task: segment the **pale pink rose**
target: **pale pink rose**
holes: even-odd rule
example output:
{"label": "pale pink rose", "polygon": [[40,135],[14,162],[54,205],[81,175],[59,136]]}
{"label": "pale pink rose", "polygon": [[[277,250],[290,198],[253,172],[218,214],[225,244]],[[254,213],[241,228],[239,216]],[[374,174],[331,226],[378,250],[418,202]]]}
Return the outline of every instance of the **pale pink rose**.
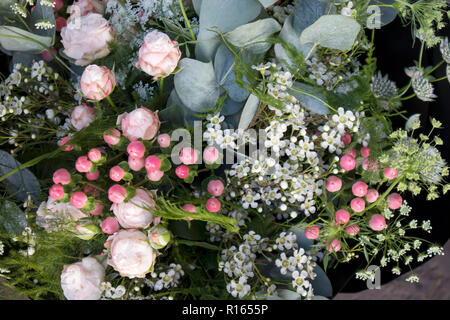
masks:
{"label": "pale pink rose", "polygon": [[61,274],[61,287],[65,297],[69,300],[99,300],[103,291],[101,287],[101,283],[104,282],[105,271],[103,266],[93,257],[85,257],[82,261],[69,265],[65,265]]}
{"label": "pale pink rose", "polygon": [[136,66],[146,73],[152,76],[156,80],[161,77],[165,77],[174,71],[178,64],[178,62],[181,56],[181,50],[175,46],[179,43],[171,40],[165,33],[155,30],[145,36],[143,45],[139,51],[139,59]]}
{"label": "pale pink rose", "polygon": [[80,81],[80,85],[82,93],[89,99],[96,100],[101,100],[105,98],[110,95],[114,88],[116,83],[114,74],[107,68],[103,66],[99,66],[92,64],[85,68]]}
{"label": "pale pink rose", "polygon": [[153,250],[146,235],[140,231],[135,229],[130,229],[126,230],[121,230],[109,238],[105,246],[109,247],[110,253],[108,260],[108,264],[112,266],[115,270],[119,272],[122,277],[135,278],[144,278],[146,274],[150,271],[155,261],[156,255]]}
{"label": "pale pink rose", "polygon": [[79,14],[81,17],[90,13],[94,13],[103,14],[105,10],[105,5],[103,1],[95,0],[76,0],[70,8],[70,15],[75,15]]}
{"label": "pale pink rose", "polygon": [[142,189],[136,189],[136,195],[127,202],[117,203],[113,204],[111,208],[118,220],[120,224],[123,228],[140,228],[144,229],[148,227],[151,223],[153,218],[153,211],[156,206],[156,204],[150,191]]}
{"label": "pale pink rose", "polygon": [[130,114],[126,113],[119,115],[117,120],[117,124],[121,124],[121,128],[124,136],[131,141],[135,141],[138,139],[146,140],[150,140],[155,137],[159,129],[160,122],[157,113],[152,112],[145,107],[141,107],[129,113]]}
{"label": "pale pink rose", "polygon": [[84,104],[83,104],[74,108],[71,115],[71,123],[74,128],[78,131],[82,130],[84,128],[88,127],[96,118],[96,109],[92,107],[90,107]]}
{"label": "pale pink rose", "polygon": [[[110,52],[108,42],[113,42],[113,31],[108,22],[102,15],[95,13],[90,13],[86,15],[79,17],[79,27],[75,26],[71,26],[71,18],[68,22],[68,26],[62,28],[61,33],[61,42],[64,47],[64,54],[73,59],[75,59],[75,64],[81,66],[87,65],[95,60],[107,56]],[[75,25],[78,23],[74,22]]]}

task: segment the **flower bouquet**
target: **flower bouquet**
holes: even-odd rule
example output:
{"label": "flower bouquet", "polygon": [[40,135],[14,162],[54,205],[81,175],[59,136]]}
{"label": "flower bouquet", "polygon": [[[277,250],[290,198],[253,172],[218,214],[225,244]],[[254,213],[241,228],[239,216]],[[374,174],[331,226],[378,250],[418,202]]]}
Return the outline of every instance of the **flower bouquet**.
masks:
{"label": "flower bouquet", "polygon": [[[432,201],[450,190],[445,178],[450,170],[439,150],[444,143],[438,134],[442,124],[436,119],[426,119],[433,129],[423,132],[419,113],[407,117],[408,100],[415,98],[425,101],[435,100],[434,82],[450,80],[450,48],[448,40],[438,34],[447,22],[446,0],[366,0],[362,1],[330,0],[76,0],[5,0],[0,5],[0,46],[6,74],[0,85],[0,160],[0,282],[33,299],[110,300],[141,299],[329,299],[336,293],[329,271],[357,260],[359,267],[352,276],[367,282],[377,280],[381,267],[398,276],[414,263],[444,252],[441,246],[426,239],[433,227],[427,219],[413,219],[406,196],[424,194]],[[405,71],[410,81],[399,85],[378,71],[374,44],[377,31],[398,17],[412,30],[412,38],[421,45],[420,55]],[[443,57],[437,65],[424,66],[423,52],[436,46]],[[445,66],[447,76],[434,76]],[[418,275],[412,274],[407,281],[418,282]],[[402,119],[401,128],[392,124]]]}

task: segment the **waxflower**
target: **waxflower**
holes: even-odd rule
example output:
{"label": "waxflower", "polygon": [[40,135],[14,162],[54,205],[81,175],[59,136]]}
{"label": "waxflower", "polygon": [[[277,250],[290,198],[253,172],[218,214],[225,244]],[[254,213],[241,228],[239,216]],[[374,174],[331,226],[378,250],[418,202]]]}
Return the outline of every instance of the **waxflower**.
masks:
{"label": "waxflower", "polygon": [[104,159],[102,150],[98,148],[93,148],[88,152],[88,156],[89,160],[95,163],[96,163]]}
{"label": "waxflower", "polygon": [[358,225],[356,224],[352,224],[354,225],[351,225],[345,228],[345,230],[348,234],[352,236],[356,236],[359,233],[360,229]]}
{"label": "waxflower", "polygon": [[89,160],[87,156],[81,156],[76,160],[75,165],[75,167],[77,171],[81,173],[85,173],[90,172],[91,168],[93,167],[93,163]]}
{"label": "waxflower", "polygon": [[330,252],[336,252],[340,251],[341,247],[341,245],[338,239],[335,239],[331,241],[331,243],[329,242],[326,249]]}
{"label": "waxflower", "polygon": [[94,181],[98,179],[100,174],[99,170],[97,170],[93,172],[89,172],[85,173],[86,179],[90,181]]}
{"label": "waxflower", "polygon": [[396,178],[398,173],[397,170],[393,169],[389,167],[388,167],[384,169],[384,177],[388,179],[389,180],[395,179]]}
{"label": "waxflower", "polygon": [[103,138],[106,143],[110,146],[117,145],[120,141],[121,134],[119,130],[115,129],[111,129],[113,130],[108,130],[104,132]]}
{"label": "waxflower", "polygon": [[147,172],[147,176],[149,180],[155,182],[160,181],[163,176],[164,176],[164,172],[160,170],[148,170]]}
{"label": "waxflower", "polygon": [[217,162],[219,160],[220,154],[218,149],[212,146],[207,146],[209,147],[206,147],[203,153],[203,160],[204,160],[206,164],[213,164]]}
{"label": "waxflower", "polygon": [[366,195],[366,199],[369,203],[373,203],[374,202],[378,199],[379,195],[378,191],[374,189],[369,189],[371,190],[368,190]]}
{"label": "waxflower", "polygon": [[184,165],[180,165],[175,169],[175,173],[180,179],[184,179],[188,177],[189,173],[189,167],[188,167]]}
{"label": "waxflower", "polygon": [[71,137],[64,137],[59,141],[58,145],[61,147],[65,146],[63,150],[63,151],[67,152],[70,151],[71,151],[75,148],[71,145],[67,143],[71,140]]}
{"label": "waxflower", "polygon": [[64,188],[59,184],[54,184],[49,190],[49,196],[54,199],[59,200],[60,200],[64,197],[65,193]]}
{"label": "waxflower", "polygon": [[80,209],[84,208],[88,203],[88,197],[84,192],[78,191],[71,195],[70,200],[70,202],[75,208]]}
{"label": "waxflower", "polygon": [[116,83],[114,74],[107,68],[103,66],[98,66],[93,64],[86,67],[81,77],[80,84],[81,90],[84,95],[89,99],[98,101],[103,99],[110,95],[114,89]]}

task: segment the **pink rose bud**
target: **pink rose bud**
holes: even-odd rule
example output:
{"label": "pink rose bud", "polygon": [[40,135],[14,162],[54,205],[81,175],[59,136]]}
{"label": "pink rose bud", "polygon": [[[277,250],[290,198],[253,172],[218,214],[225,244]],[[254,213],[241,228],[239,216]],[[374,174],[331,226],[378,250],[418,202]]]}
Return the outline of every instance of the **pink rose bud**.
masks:
{"label": "pink rose bud", "polygon": [[361,181],[357,181],[359,182],[354,183],[352,187],[352,193],[357,197],[362,197],[366,195],[367,193],[368,185],[365,183]]}
{"label": "pink rose bud", "polygon": [[159,170],[161,166],[162,161],[161,160],[159,157],[152,155],[150,156],[148,156],[145,160],[145,166],[146,170]]}
{"label": "pink rose bud", "polygon": [[335,192],[340,190],[342,186],[342,180],[339,178],[335,176],[331,176],[327,178],[326,183],[326,189],[330,192]]}
{"label": "pink rose bud", "polygon": [[65,137],[61,139],[58,144],[60,147],[64,146],[66,147],[62,150],[66,152],[69,151],[73,150],[73,146],[68,144],[67,143],[72,139],[69,137]]}
{"label": "pink rose bud", "polygon": [[[49,62],[53,60],[53,56],[52,55],[48,50],[44,50],[42,53],[42,57],[44,61]],[[50,51],[51,51],[55,54],[58,52],[53,48],[51,46]]]}
{"label": "pink rose bud", "polygon": [[397,193],[392,193],[387,197],[388,203],[387,201],[389,208],[391,208],[393,210],[399,209],[402,205],[403,200],[402,199],[401,195]]}
{"label": "pink rose bud", "polygon": [[122,129],[123,135],[131,141],[135,141],[139,139],[145,140],[149,140],[153,139],[156,135],[159,129],[160,123],[158,116],[156,112],[152,112],[145,107],[141,107],[136,109],[130,113],[124,113],[118,116],[117,120],[117,124],[120,124]]}
{"label": "pink rose bud", "polygon": [[100,161],[102,157],[102,153],[100,149],[96,148],[92,148],[88,153],[88,157],[92,162],[96,162]]}
{"label": "pink rose bud", "polygon": [[384,230],[386,226],[386,222],[384,217],[380,214],[374,214],[371,218],[369,222],[369,225],[372,230],[376,231],[380,231]]}
{"label": "pink rose bud", "polygon": [[161,148],[166,148],[170,146],[171,140],[170,136],[167,134],[160,134],[157,139],[158,142]]}
{"label": "pink rose bud", "polygon": [[164,172],[159,170],[148,170],[147,173],[148,179],[155,182],[160,181],[163,176],[164,176]]}
{"label": "pink rose bud", "polygon": [[108,191],[108,198],[111,202],[116,203],[121,203],[125,200],[127,196],[127,193],[126,188],[120,185],[116,184],[112,186],[111,186]]}
{"label": "pink rose bud", "polygon": [[71,176],[69,172],[66,169],[62,168],[57,170],[56,170],[53,175],[53,181],[55,184],[59,184],[64,185],[69,184],[71,180]]}
{"label": "pink rose bud", "polygon": [[87,180],[92,181],[94,181],[98,179],[99,177],[99,170],[95,170],[97,171],[90,173],[92,172],[87,172],[85,175]]}
{"label": "pink rose bud", "polygon": [[103,138],[106,143],[110,146],[115,145],[117,145],[120,141],[121,134],[119,130],[115,129],[111,129],[113,130],[108,130],[104,132]]}
{"label": "pink rose bud", "polygon": [[89,126],[96,118],[96,109],[92,107],[87,106],[85,103],[74,108],[71,115],[71,123],[76,130],[76,131],[80,131],[85,128]]}
{"label": "pink rose bud", "polygon": [[351,200],[350,205],[353,211],[358,212],[362,212],[365,208],[365,203],[364,199],[360,198],[355,198]]}
{"label": "pink rose bud", "polygon": [[191,165],[196,163],[198,159],[197,151],[190,147],[186,147],[182,149],[179,156],[181,162],[186,165]]}
{"label": "pink rose bud", "polygon": [[351,142],[352,141],[351,136],[350,134],[346,133],[342,136],[341,137],[341,142],[345,145],[343,146],[348,146]]}
{"label": "pink rose bud", "polygon": [[62,28],[66,27],[67,25],[67,21],[66,19],[62,17],[59,17],[55,19],[56,25],[56,31],[61,32]]}
{"label": "pink rose bud", "polygon": [[360,150],[361,155],[365,158],[369,157],[370,155],[370,148],[366,147],[362,147]]}
{"label": "pink rose bud", "polygon": [[348,151],[344,154],[347,155],[349,155],[354,158],[356,158],[357,154],[357,151],[354,149],[352,149]]}
{"label": "pink rose bud", "polygon": [[360,229],[358,225],[356,224],[352,224],[354,225],[351,225],[345,228],[345,230],[348,234],[352,236],[356,236],[359,233]]}
{"label": "pink rose bud", "polygon": [[145,35],[143,46],[139,50],[139,58],[136,66],[146,73],[152,76],[155,81],[159,78],[165,77],[172,73],[175,69],[181,56],[181,52],[176,41],[172,41],[166,34],[156,30],[155,30]]}
{"label": "pink rose bud", "polygon": [[80,85],[82,93],[89,99],[98,101],[103,99],[110,95],[114,88],[116,83],[114,74],[107,68],[103,66],[98,66],[94,64],[86,67],[83,73],[80,81]]}
{"label": "pink rose bud", "polygon": [[350,219],[350,213],[347,211],[343,209],[339,209],[341,210],[336,211],[335,215],[336,221],[338,224],[342,224],[343,225],[347,223]]}
{"label": "pink rose bud", "polygon": [[336,252],[340,251],[341,247],[341,245],[338,239],[334,239],[332,242],[327,245],[327,250],[330,252]]}
{"label": "pink rose bud", "polygon": [[75,165],[75,167],[78,172],[82,173],[86,173],[90,171],[93,165],[91,161],[89,161],[87,156],[81,156],[76,160]]}
{"label": "pink rose bud", "polygon": [[340,160],[340,167],[346,171],[350,171],[354,169],[356,165],[356,161],[355,158],[348,154],[345,154]]}
{"label": "pink rose bud", "polygon": [[183,205],[182,209],[191,213],[196,213],[196,207],[194,205],[190,204],[187,204]]}
{"label": "pink rose bud", "polygon": [[393,169],[389,167],[388,167],[384,169],[384,177],[388,179],[388,180],[392,180],[396,178],[398,173],[397,170]]}
{"label": "pink rose bud", "polygon": [[59,200],[60,200],[64,197],[65,191],[64,193],[64,189],[61,185],[57,184],[54,184],[49,190],[49,196],[54,199]]}
{"label": "pink rose bud", "polygon": [[363,169],[368,171],[372,171],[373,172],[378,170],[378,161],[376,160],[369,160],[369,158],[364,158],[362,164]]}
{"label": "pink rose bud", "polygon": [[209,147],[206,147],[203,153],[203,158],[206,164],[212,164],[216,162],[219,158],[219,150],[216,148],[212,146],[207,146]]}
{"label": "pink rose bud", "polygon": [[212,180],[208,182],[207,188],[208,192],[213,196],[217,197],[221,195],[223,195],[222,194],[224,190],[224,186],[221,180]]}
{"label": "pink rose bud", "polygon": [[127,152],[131,158],[143,158],[145,153],[146,149],[144,145],[141,141],[132,141],[127,147]]}
{"label": "pink rose bud", "polygon": [[185,179],[189,174],[189,167],[188,167],[184,165],[181,165],[176,168],[175,173],[180,179]]}
{"label": "pink rose bud", "polygon": [[219,211],[221,207],[221,205],[220,201],[215,198],[211,198],[207,200],[206,204],[206,208],[209,212],[214,213]]}
{"label": "pink rose bud", "polygon": [[86,194],[84,192],[78,191],[71,195],[70,200],[70,202],[75,208],[80,209],[81,209],[86,206],[87,202],[88,202],[88,198]]}
{"label": "pink rose bud", "polygon": [[110,179],[116,182],[117,182],[121,181],[125,174],[125,171],[119,166],[115,166],[111,168],[109,174]]}
{"label": "pink rose bud", "polygon": [[90,211],[90,214],[97,216],[102,214],[104,209],[104,206],[100,203],[102,202],[97,202],[99,203],[95,203],[95,207],[94,210]]}
{"label": "pink rose bud", "polygon": [[317,239],[319,236],[319,230],[318,226],[310,226],[305,229],[304,233],[306,237],[307,238],[312,240],[313,239]]}
{"label": "pink rose bud", "polygon": [[129,156],[128,160],[128,164],[131,170],[136,171],[136,172],[142,170],[140,169],[144,168],[144,158],[134,158],[130,156]]}
{"label": "pink rose bud", "polygon": [[112,217],[108,217],[101,223],[102,231],[106,234],[113,234],[119,230],[119,224],[116,218]]}
{"label": "pink rose bud", "polygon": [[374,202],[378,199],[379,195],[378,191],[374,189],[369,189],[371,190],[368,190],[366,195],[366,199],[369,203],[373,203]]}

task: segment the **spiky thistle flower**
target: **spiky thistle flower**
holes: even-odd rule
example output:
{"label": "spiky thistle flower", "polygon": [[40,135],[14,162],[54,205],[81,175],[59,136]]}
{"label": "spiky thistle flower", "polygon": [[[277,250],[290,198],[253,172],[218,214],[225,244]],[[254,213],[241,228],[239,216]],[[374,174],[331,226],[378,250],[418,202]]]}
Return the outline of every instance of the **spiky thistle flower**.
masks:
{"label": "spiky thistle flower", "polygon": [[434,89],[432,85],[428,80],[428,79],[422,77],[422,78],[413,79],[412,82],[412,86],[414,91],[419,99],[426,102],[430,102],[434,100],[437,96],[434,93]]}
{"label": "spiky thistle flower", "polygon": [[389,99],[396,95],[398,91],[396,85],[393,81],[389,80],[388,75],[382,76],[381,72],[378,72],[378,74],[373,76],[372,78],[371,89],[373,94],[376,98]]}
{"label": "spiky thistle flower", "polygon": [[404,70],[407,75],[411,78],[414,79],[418,79],[422,77],[424,72],[423,69],[415,66],[407,68],[404,69]]}

